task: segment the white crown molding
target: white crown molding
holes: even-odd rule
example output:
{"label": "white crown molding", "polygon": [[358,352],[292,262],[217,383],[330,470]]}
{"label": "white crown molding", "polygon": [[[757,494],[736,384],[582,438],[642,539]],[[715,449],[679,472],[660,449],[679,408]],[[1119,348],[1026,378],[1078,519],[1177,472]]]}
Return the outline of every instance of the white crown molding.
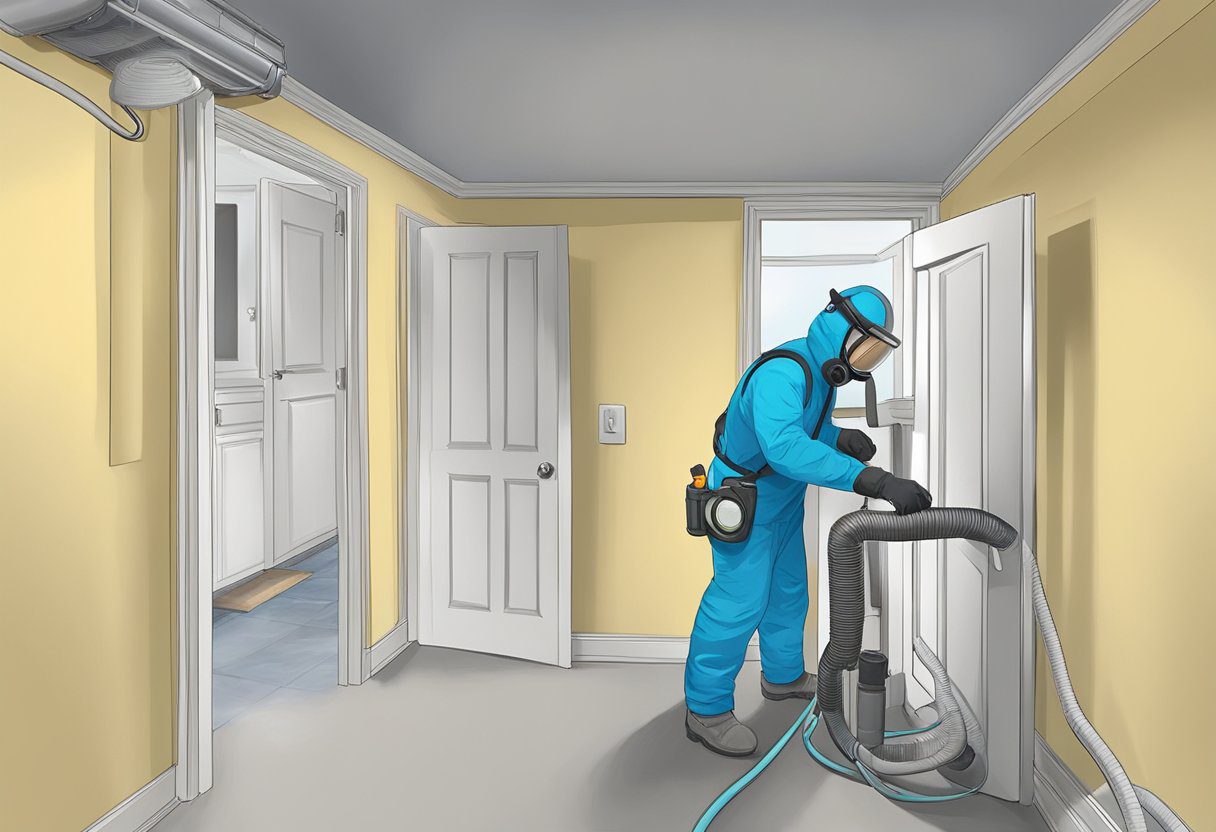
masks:
{"label": "white crown molding", "polygon": [[1071,50],[1019,101],[997,122],[945,180],[941,194],[943,198],[962,182],[993,150],[1090,63],[1155,4],[1157,0],[1124,0],[1101,21]]}
{"label": "white crown molding", "polygon": [[722,197],[743,198],[766,197],[890,197],[939,199],[942,187],[937,183],[875,182],[623,182],[567,182],[555,183],[533,182],[464,182],[459,196],[466,198],[541,198]]}
{"label": "white crown molding", "polygon": [[[687,659],[690,639],[685,637],[615,634],[574,633],[571,638],[572,644],[572,660],[578,662],[652,663],[684,663]],[[753,636],[747,647],[745,661],[759,660],[759,645],[757,637]]]}
{"label": "white crown molding", "polygon": [[381,132],[363,122],[292,77],[288,75],[282,84],[282,97],[342,133],[380,154],[435,186],[455,196],[464,187],[464,183]]}
{"label": "white crown molding", "polygon": [[172,811],[179,803],[176,792],[176,776],[174,767],[170,767],[89,826],[84,832],[147,832]]}
{"label": "white crown molding", "polygon": [[337,130],[456,198],[591,198],[668,197],[779,197],[824,196],[925,198],[937,200],[942,187],[937,183],[849,182],[842,183],[724,182],[464,182],[383,133],[368,125],[292,77],[287,75],[282,86],[282,97]]}

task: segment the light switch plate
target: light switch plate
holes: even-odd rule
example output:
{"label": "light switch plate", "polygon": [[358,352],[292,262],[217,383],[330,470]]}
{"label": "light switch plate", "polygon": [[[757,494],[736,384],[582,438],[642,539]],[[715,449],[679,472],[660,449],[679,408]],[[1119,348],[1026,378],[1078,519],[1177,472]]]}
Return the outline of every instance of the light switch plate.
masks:
{"label": "light switch plate", "polygon": [[625,406],[620,404],[599,404],[598,426],[599,442],[603,444],[626,444],[626,413]]}

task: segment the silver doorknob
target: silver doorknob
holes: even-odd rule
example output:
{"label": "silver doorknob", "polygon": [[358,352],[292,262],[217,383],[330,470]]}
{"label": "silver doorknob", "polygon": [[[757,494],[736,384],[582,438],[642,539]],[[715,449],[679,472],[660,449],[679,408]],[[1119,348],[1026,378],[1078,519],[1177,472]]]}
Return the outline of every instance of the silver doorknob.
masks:
{"label": "silver doorknob", "polygon": [[283,377],[283,371],[279,370],[274,370],[271,374],[275,380],[281,380]]}
{"label": "silver doorknob", "polygon": [[554,474],[554,466],[548,462],[543,462],[538,466],[537,473],[538,476],[543,479],[548,479]]}

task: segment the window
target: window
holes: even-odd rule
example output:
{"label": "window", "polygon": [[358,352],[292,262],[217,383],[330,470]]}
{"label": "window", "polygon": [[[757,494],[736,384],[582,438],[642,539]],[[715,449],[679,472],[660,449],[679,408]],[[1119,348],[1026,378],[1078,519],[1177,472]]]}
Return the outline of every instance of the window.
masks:
{"label": "window", "polygon": [[[913,231],[912,219],[876,220],[817,220],[764,220],[760,221],[759,342],[760,350],[770,350],[789,340],[805,338],[811,321],[828,303],[830,289],[842,290],[857,285],[871,285],[893,299],[894,283],[893,260],[880,258],[880,254]],[[874,374],[879,400],[894,396],[894,361],[889,359]],[[864,386],[854,383],[841,388],[837,396],[836,408],[864,407]]]}
{"label": "window", "polygon": [[237,205],[216,202],[215,207],[214,236],[215,240],[214,271],[214,356],[216,361],[236,362],[239,358],[239,307],[238,210]]}

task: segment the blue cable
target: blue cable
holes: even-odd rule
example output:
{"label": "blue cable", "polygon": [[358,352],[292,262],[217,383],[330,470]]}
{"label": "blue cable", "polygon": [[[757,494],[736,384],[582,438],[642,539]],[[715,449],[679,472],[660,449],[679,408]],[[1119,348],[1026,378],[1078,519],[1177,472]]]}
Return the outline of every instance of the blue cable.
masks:
{"label": "blue cable", "polygon": [[820,752],[813,742],[812,737],[819,721],[819,715],[815,714],[810,721],[803,735],[804,746],[810,755],[821,765],[830,770],[856,781],[861,780],[853,771],[834,762]]}
{"label": "blue cable", "polygon": [[761,773],[784,748],[801,723],[814,708],[815,700],[813,699],[785,733],[760,760],[746,773],[720,794],[706,810],[694,828],[694,832],[704,832],[723,808]]}
{"label": "blue cable", "polygon": [[[747,772],[733,783],[716,798],[705,811],[695,826],[693,832],[706,832],[712,822],[726,805],[761,774],[786,746],[800,725],[804,724],[803,743],[809,754],[819,763],[830,770],[856,781],[864,780],[881,794],[891,800],[919,803],[933,803],[954,800],[974,794],[980,787],[975,787],[963,793],[934,796],[910,793],[881,781],[860,762],[856,762],[857,770],[861,776],[849,769],[834,762],[821,753],[813,743],[812,736],[819,723],[819,714],[812,713],[818,700],[816,696],[765,755]],[[885,737],[905,736],[926,732],[941,723],[935,723],[928,727],[884,732]]]}
{"label": "blue cable", "polygon": [[933,729],[941,725],[940,720],[928,726],[921,728],[908,729],[904,730],[888,731],[884,732],[884,737],[888,738],[912,735],[923,733]]}

